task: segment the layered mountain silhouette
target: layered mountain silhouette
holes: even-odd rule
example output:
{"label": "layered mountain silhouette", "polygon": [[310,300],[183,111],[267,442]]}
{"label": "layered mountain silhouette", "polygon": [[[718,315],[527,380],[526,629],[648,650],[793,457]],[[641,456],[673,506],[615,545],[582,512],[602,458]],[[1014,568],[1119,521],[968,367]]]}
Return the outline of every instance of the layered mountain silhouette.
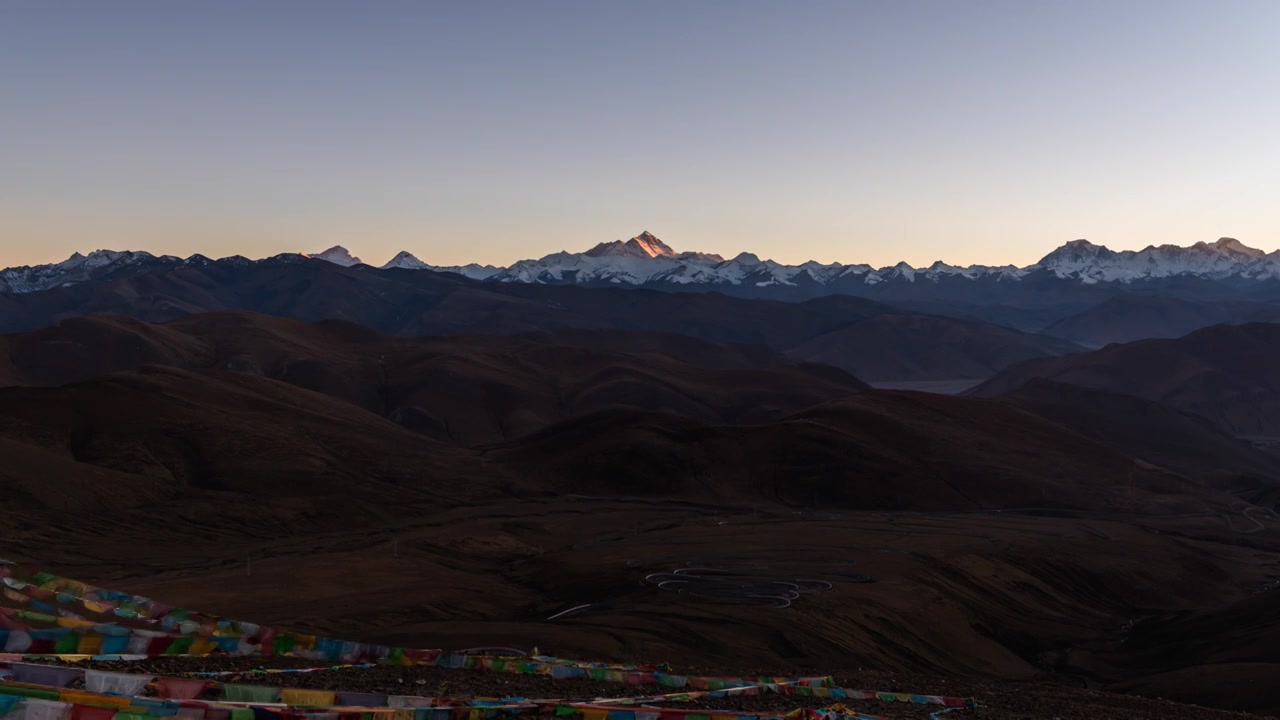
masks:
{"label": "layered mountain silhouette", "polygon": [[1254,323],[1241,325],[1221,325],[1203,329],[1180,338],[1143,341],[1114,345],[1092,352],[1066,355],[1058,358],[1028,361],[1011,367],[971,391],[977,396],[1002,397],[1037,379],[1142,398],[1205,418],[1233,435],[1280,437],[1280,369],[1274,361],[1280,351],[1280,324]]}
{"label": "layered mountain silhouette", "polygon": [[[412,431],[423,453],[434,447],[474,448],[507,444],[496,454],[549,483],[569,483],[579,492],[633,475],[668,478],[665,492],[700,487],[699,477],[717,477],[715,495],[723,482],[759,498],[801,497],[800,489],[851,502],[891,506],[913,482],[951,478],[930,490],[912,491],[910,505],[986,507],[1048,501],[1087,506],[1097,483],[1157,481],[1165,485],[1219,477],[1219,467],[1156,454],[1146,445],[1178,428],[1180,451],[1193,455],[1196,442],[1237,463],[1233,475],[1263,477],[1273,468],[1245,445],[1226,443],[1215,428],[1143,406],[1089,402],[1129,421],[1150,415],[1168,419],[1129,438],[1100,430],[1105,426],[1024,390],[1011,404],[908,393],[871,393],[862,381],[833,367],[801,363],[764,347],[716,343],[666,333],[569,331],[517,336],[395,337],[337,320],[313,323],[239,312],[194,315],[160,325],[112,315],[77,318],[40,331],[0,337],[0,382],[10,419],[21,418],[22,438],[37,426],[69,432],[70,457],[83,462],[98,447],[155,467],[146,477],[189,475],[166,464],[176,449],[128,449],[145,435],[167,447],[174,439],[109,421],[137,397],[129,416],[146,414],[146,428],[181,427],[203,414],[229,422],[214,434],[236,435],[234,428],[270,424],[271,413],[297,413],[362,424],[350,433],[371,439],[387,426],[388,454]],[[749,488],[733,484],[762,474],[775,479]],[[1152,466],[1144,471],[1126,457],[1140,456]],[[332,451],[336,429],[321,443]],[[860,490],[861,477],[879,478]]]}
{"label": "layered mountain silhouette", "polygon": [[[735,298],[716,293],[671,293],[648,290],[476,282],[453,274],[400,269],[380,270],[363,265],[347,267],[315,259],[290,256],[255,263],[227,260],[198,264],[133,266],[81,283],[26,294],[0,294],[0,331],[39,329],[64,318],[93,313],[122,314],[149,321],[165,321],[204,311],[243,310],[310,321],[339,319],[395,335],[432,335],[466,333],[509,334],[566,329],[613,329],[682,334],[711,341],[762,344],[801,359],[813,359],[842,368],[868,380],[920,380],[987,377],[1012,362],[1077,349],[1070,343],[991,324],[940,317],[920,318],[916,314],[865,299],[835,295],[798,303]],[[868,342],[858,342],[860,324],[875,320],[865,327]]]}
{"label": "layered mountain silhouette", "polygon": [[1175,338],[1212,325],[1280,321],[1280,305],[1256,302],[1223,300],[1213,301],[1199,301],[1170,296],[1154,295],[1124,294],[1115,296],[1083,311],[1052,323],[1043,329],[1043,333],[1093,347],[1151,338]]}
{"label": "layered mountain silhouette", "polygon": [[[1089,346],[1154,337],[1172,337],[1212,324],[1275,320],[1280,306],[1280,252],[1265,253],[1229,237],[1185,247],[1165,245],[1118,252],[1082,240],[1070,241],[1030,266],[956,266],[940,261],[919,269],[904,262],[878,269],[866,264],[808,262],[789,266],[744,251],[729,259],[713,253],[678,251],[648,231],[632,238],[601,243],[583,252],[564,251],[502,267],[484,264],[434,265],[404,250],[380,267],[390,273],[408,270],[468,278],[488,286],[533,285],[647,289],[668,292],[720,293],[738,297],[794,302],[834,295],[863,297],[915,312],[1000,325],[1022,331],[1046,334]],[[214,261],[199,254],[185,259],[138,252],[97,251],[56,264],[0,270],[0,299],[65,288],[102,279],[169,273],[195,267],[298,264],[310,257],[344,267],[358,267],[362,262],[341,245],[317,254],[285,254],[257,261],[239,257]],[[114,310],[97,305],[81,312]]]}
{"label": "layered mountain silhouette", "polygon": [[0,338],[0,385],[51,386],[80,382],[111,373],[157,365],[194,371],[230,371],[273,379],[348,402],[429,437],[466,446],[498,442],[522,436],[569,417],[612,408],[675,413],[709,423],[767,422],[868,387],[834,368],[796,364],[762,346],[725,345],[677,335],[584,331],[510,337],[397,338],[339,321],[312,323],[252,314],[227,312],[192,316],[160,326],[112,315],[77,318],[40,331]]}

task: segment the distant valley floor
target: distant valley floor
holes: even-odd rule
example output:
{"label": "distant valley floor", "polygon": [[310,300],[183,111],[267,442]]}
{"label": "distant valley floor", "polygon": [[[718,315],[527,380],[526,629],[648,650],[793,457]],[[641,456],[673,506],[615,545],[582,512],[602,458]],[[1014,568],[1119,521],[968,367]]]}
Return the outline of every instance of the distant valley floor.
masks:
{"label": "distant valley floor", "polygon": [[907,390],[947,395],[959,395],[984,382],[986,378],[976,379],[957,379],[922,381],[873,381],[869,383],[873,388],[892,390]]}

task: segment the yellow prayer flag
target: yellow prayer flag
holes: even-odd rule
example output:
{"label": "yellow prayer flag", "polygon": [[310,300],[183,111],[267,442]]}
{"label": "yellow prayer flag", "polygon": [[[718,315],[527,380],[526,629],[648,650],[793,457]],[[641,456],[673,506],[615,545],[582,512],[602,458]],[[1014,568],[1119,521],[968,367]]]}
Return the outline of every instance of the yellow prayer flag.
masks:
{"label": "yellow prayer flag", "polygon": [[197,656],[207,656],[218,647],[216,642],[204,637],[195,637],[186,654]]}
{"label": "yellow prayer flag", "polygon": [[336,696],[335,691],[285,688],[281,692],[283,704],[294,706],[328,707],[334,705]]}
{"label": "yellow prayer flag", "polygon": [[103,639],[102,635],[98,633],[87,633],[80,637],[77,649],[78,653],[84,655],[96,655],[100,653]]}

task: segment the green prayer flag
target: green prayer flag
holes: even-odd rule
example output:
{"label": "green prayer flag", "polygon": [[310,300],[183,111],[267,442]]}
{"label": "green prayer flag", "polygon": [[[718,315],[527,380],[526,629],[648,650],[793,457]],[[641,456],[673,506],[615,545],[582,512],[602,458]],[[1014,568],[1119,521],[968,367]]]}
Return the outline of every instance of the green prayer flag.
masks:
{"label": "green prayer flag", "polygon": [[56,690],[47,690],[35,688],[16,687],[7,685],[0,685],[0,694],[13,695],[31,698],[56,701],[60,700],[60,693]]}
{"label": "green prayer flag", "polygon": [[296,638],[291,635],[285,634],[276,637],[273,642],[273,649],[275,654],[280,655],[286,655],[291,653],[294,649],[296,645]]}
{"label": "green prayer flag", "polygon": [[187,636],[176,638],[172,644],[165,651],[165,655],[184,655],[188,653],[195,638]]}
{"label": "green prayer flag", "polygon": [[238,684],[223,684],[224,701],[233,702],[264,703],[275,703],[280,701],[280,688],[276,687]]}
{"label": "green prayer flag", "polygon": [[54,651],[57,654],[76,654],[79,648],[79,635],[69,633],[58,638],[55,644]]}

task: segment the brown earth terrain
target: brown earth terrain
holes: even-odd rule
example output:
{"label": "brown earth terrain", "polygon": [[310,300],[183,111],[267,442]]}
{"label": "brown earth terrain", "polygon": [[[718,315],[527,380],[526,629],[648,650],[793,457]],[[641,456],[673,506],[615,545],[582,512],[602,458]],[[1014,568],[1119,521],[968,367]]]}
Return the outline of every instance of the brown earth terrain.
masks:
{"label": "brown earth terrain", "polygon": [[1280,458],[1227,433],[1203,417],[1136,396],[1102,391],[1035,378],[1002,399],[1021,409],[1057,423],[1100,443],[1181,474],[1197,477],[1233,492],[1250,495],[1254,502],[1271,505],[1280,499],[1268,494],[1280,472]]}
{"label": "brown earth terrain", "polygon": [[[69,552],[94,541],[69,532],[56,567],[185,605],[319,632],[422,646],[469,647],[498,643],[571,657],[667,661],[716,673],[845,673],[847,687],[984,696],[989,717],[1117,717],[1142,703],[1095,691],[1106,686],[1232,708],[1276,713],[1275,696],[1257,683],[1276,671],[1267,659],[1222,685],[1218,666],[1185,668],[1183,686],[1162,685],[1160,672],[1133,680],[1135,673],[1203,659],[1203,650],[1182,643],[1137,657],[1126,648],[1151,628],[1231,596],[1249,599],[1276,576],[1275,551],[1230,538],[1220,518],[1128,520],[1032,517],[1010,514],[724,513],[694,504],[569,500],[459,511],[377,530],[253,541],[228,533],[214,541],[166,532],[143,533],[169,542],[99,547],[101,557]],[[643,579],[650,573],[705,565],[749,571],[766,578],[818,578],[831,582],[832,590],[807,594],[783,609],[734,606],[662,591]],[[1196,630],[1205,647],[1229,648],[1252,635],[1251,629],[1212,619]],[[494,690],[459,675],[449,692],[485,694]],[[592,606],[572,617],[549,622],[546,618],[582,603]],[[1166,705],[1148,717],[1179,717]]]}
{"label": "brown earth terrain", "polygon": [[[1278,672],[1268,649],[1280,561],[1270,466],[1214,429],[1171,411],[1114,401],[1107,412],[1154,416],[1192,450],[1178,453],[1141,434],[1091,432],[1087,409],[1053,393],[998,400],[873,390],[837,369],[793,365],[767,350],[617,333],[409,340],[339,323],[309,324],[221,313],[154,327],[98,317],[4,340],[0,419],[3,554],[73,577],[236,618],[367,641],[431,647],[516,646],[568,657],[669,662],[692,667],[791,672],[868,672],[994,688],[1010,681],[1048,683],[990,717],[1097,717],[1109,702],[1137,717],[1185,717],[1096,690],[1112,688],[1255,712],[1280,712],[1280,695],[1255,683]],[[1231,453],[1231,473],[1196,462],[1194,449]],[[795,598],[776,595],[779,580],[805,588]],[[1070,697],[1055,711],[1035,695]]]}
{"label": "brown earth terrain", "polygon": [[510,439],[563,419],[598,410],[623,407],[675,413],[711,422],[767,421],[867,387],[857,379],[829,367],[797,365],[765,347],[731,345],[665,334],[570,331],[533,336],[501,337],[397,338],[338,321],[311,323],[244,313],[220,313],[190,317],[158,326],[126,318],[101,316],[73,319],[44,330],[0,338],[0,386],[46,386],[86,380],[112,371],[161,366],[271,378],[356,405],[426,435],[466,445]]}

